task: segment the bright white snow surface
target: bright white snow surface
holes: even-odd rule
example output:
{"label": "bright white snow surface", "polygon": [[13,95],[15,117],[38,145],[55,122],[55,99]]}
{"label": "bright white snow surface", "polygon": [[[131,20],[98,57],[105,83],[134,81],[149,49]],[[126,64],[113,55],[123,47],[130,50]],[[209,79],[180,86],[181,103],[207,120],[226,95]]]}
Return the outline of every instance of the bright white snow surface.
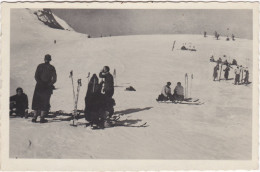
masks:
{"label": "bright white snow surface", "polygon": [[[50,123],[43,124],[31,123],[31,119],[10,118],[10,158],[83,158],[143,159],[184,159],[188,160],[221,159],[251,159],[252,103],[252,86],[241,85],[237,86],[233,85],[234,80],[214,82],[212,78],[214,63],[209,63],[209,58],[212,54],[216,57],[226,55],[232,59],[236,58],[239,64],[246,65],[246,58],[250,58],[249,69],[251,75],[252,67],[252,40],[239,39],[227,42],[223,37],[218,41],[211,37],[205,38],[201,35],[157,35],[108,37],[88,39],[86,35],[74,32],[49,28],[38,20],[33,13],[25,9],[11,11],[11,69],[10,74],[11,94],[15,94],[15,89],[19,86],[23,88],[29,99],[30,107],[35,84],[34,75],[37,65],[43,62],[44,55],[48,53],[52,55],[52,63],[55,67],[58,75],[57,88],[51,98],[51,111],[61,110],[65,112],[71,112],[73,108],[72,87],[69,75],[70,70],[74,71],[74,80],[82,78],[78,109],[84,109],[84,99],[87,89],[87,72],[98,74],[104,65],[110,66],[112,73],[115,68],[117,72],[116,82],[119,87],[115,88],[114,100],[116,100],[115,113],[121,116],[118,123],[125,126],[112,127],[101,130],[92,130],[81,125],[72,128],[69,121],[59,121],[49,118]],[[192,82],[192,97],[200,98],[204,104],[199,106],[179,104],[160,104],[155,101],[166,81],[171,81],[173,90],[178,80],[184,85],[184,73],[194,74],[194,78]],[[190,43],[196,47],[196,52],[179,50],[183,43]],[[134,92],[124,91],[126,87],[131,85],[138,91]],[[147,127],[138,128],[129,126],[137,125],[147,122]],[[229,77],[234,78],[234,73],[231,69]],[[172,52],[172,44],[176,40],[175,48]],[[85,123],[84,118],[77,122]],[[58,40],[55,45],[53,39]]]}

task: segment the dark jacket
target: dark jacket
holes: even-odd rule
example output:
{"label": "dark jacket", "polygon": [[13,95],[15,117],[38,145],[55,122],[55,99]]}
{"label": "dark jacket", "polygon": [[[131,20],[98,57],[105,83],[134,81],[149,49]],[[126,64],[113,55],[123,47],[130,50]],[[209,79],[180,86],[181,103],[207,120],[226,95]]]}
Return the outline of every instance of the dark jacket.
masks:
{"label": "dark jacket", "polygon": [[10,102],[15,104],[15,105],[14,107],[20,110],[23,110],[28,109],[28,98],[26,94],[22,93],[19,97],[19,95],[15,95],[10,97]]}
{"label": "dark jacket", "polygon": [[107,92],[114,91],[114,80],[112,75],[108,72],[109,73],[104,73],[100,72],[99,75],[100,78],[104,78],[104,92]]}
{"label": "dark jacket", "polygon": [[35,73],[35,79],[37,82],[37,84],[44,85],[49,85],[49,86],[54,84],[57,80],[57,77],[55,67],[48,63],[43,63],[39,65],[38,66]]}

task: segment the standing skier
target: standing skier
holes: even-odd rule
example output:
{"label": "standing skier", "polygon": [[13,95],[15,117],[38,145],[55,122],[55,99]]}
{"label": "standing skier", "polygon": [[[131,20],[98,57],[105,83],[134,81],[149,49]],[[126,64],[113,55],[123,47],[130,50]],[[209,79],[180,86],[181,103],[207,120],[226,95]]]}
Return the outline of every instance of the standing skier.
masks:
{"label": "standing skier", "polygon": [[245,75],[244,82],[246,85],[249,84],[249,71],[247,66],[245,70],[244,69]]}
{"label": "standing skier", "polygon": [[34,115],[32,121],[32,122],[36,122],[38,116],[40,115],[40,123],[44,123],[48,121],[45,118],[45,117],[50,109],[50,99],[53,92],[54,87],[55,88],[53,84],[56,82],[57,78],[55,67],[50,64],[51,59],[51,55],[47,54],[44,59],[45,63],[40,64],[37,68],[35,74],[35,79],[37,83],[36,83],[32,104],[32,108],[34,111]]}
{"label": "standing skier", "polygon": [[215,81],[218,76],[219,65],[218,64],[214,67],[213,74],[213,81]]}
{"label": "standing skier", "polygon": [[227,64],[225,69],[222,71],[226,72],[224,74],[225,79],[228,80],[229,73],[230,69],[229,65]]}
{"label": "standing skier", "polygon": [[235,85],[239,84],[240,80],[240,73],[241,69],[240,71],[239,66],[237,66],[237,67],[234,72],[235,72]]}
{"label": "standing skier", "polygon": [[106,104],[106,109],[109,113],[109,117],[111,117],[112,116],[114,112],[114,108],[113,107],[115,104],[115,102],[113,98],[112,99],[114,92],[114,79],[112,75],[109,71],[110,71],[110,68],[108,66],[104,66],[99,75],[100,78],[104,78],[104,81],[101,82],[101,85],[104,84],[103,92],[104,92]]}
{"label": "standing skier", "polygon": [[104,88],[103,91],[106,97],[108,98],[112,98],[112,97],[114,93],[114,79],[110,72],[109,73],[110,69],[108,66],[104,66],[104,67],[99,74],[100,79],[101,78],[104,78],[104,80],[101,84],[105,83],[104,84]]}

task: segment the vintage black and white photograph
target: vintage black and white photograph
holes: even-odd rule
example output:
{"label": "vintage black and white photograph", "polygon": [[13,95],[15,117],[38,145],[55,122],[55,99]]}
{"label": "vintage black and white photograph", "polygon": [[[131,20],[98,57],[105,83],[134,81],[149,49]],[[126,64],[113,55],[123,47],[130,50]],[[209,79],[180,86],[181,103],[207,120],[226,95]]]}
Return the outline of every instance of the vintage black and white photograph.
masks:
{"label": "vintage black and white photograph", "polygon": [[251,8],[218,8],[214,9],[210,8],[173,8],[106,8],[104,4],[98,8],[63,8],[59,6],[10,8],[9,59],[9,95],[6,99],[9,111],[5,114],[9,128],[8,158],[13,160],[46,159],[137,160],[226,160],[251,161],[254,156],[254,140],[253,125],[258,114],[254,101],[258,101],[257,80],[258,53],[255,57],[254,41],[255,33],[254,7],[259,5],[251,3]]}

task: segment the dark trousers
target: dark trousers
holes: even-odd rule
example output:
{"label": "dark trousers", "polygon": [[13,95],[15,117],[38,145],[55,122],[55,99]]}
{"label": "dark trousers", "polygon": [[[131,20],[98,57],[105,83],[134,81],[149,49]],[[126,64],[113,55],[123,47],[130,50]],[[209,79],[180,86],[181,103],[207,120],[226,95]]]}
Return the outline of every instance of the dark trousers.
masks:
{"label": "dark trousers", "polygon": [[240,81],[240,74],[236,74],[235,79],[235,85],[239,83]]}

